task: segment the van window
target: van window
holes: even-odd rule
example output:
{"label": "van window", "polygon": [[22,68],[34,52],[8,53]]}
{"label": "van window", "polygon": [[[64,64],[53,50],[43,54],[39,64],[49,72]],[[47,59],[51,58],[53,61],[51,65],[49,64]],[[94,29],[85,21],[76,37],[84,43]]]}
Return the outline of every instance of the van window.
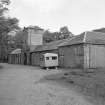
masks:
{"label": "van window", "polygon": [[53,55],[52,60],[56,60],[57,58],[58,57],[54,56]]}
{"label": "van window", "polygon": [[46,57],[46,60],[49,60],[49,57]]}

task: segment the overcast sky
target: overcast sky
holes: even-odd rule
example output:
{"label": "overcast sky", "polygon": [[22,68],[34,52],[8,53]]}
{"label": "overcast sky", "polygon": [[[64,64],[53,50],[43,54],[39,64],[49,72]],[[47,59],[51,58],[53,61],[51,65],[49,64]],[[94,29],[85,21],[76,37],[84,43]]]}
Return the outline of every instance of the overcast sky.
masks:
{"label": "overcast sky", "polygon": [[16,17],[21,21],[19,22],[20,26],[22,26],[37,25],[45,29],[49,29],[52,31],[59,31],[59,28],[66,25],[67,27],[68,25],[69,30],[75,34],[79,34],[84,31],[91,30],[97,28],[105,27],[105,0],[11,0],[10,10],[10,14],[12,17]]}

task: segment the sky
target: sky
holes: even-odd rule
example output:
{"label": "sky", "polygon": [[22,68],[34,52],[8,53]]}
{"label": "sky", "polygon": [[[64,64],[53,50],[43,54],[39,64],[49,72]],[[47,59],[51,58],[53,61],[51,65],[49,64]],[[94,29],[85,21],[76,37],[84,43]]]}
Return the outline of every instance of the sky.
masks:
{"label": "sky", "polygon": [[22,27],[26,27],[30,25],[37,26],[35,25],[42,27],[40,28],[48,29],[51,31],[59,31],[60,27],[67,26],[68,26],[69,30],[74,34],[79,34],[85,31],[87,31],[99,28],[105,27],[105,0],[11,0],[11,3],[9,7],[10,10],[9,13],[11,17],[15,17],[19,19],[19,25]]}

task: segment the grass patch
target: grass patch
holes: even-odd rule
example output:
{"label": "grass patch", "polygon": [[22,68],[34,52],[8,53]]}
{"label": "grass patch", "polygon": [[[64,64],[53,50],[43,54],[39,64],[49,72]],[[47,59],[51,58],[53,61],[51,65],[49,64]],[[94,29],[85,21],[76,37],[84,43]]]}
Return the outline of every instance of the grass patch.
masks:
{"label": "grass patch", "polygon": [[77,86],[82,89],[80,90],[85,94],[90,96],[99,97],[105,99],[105,71],[101,72],[94,72],[90,73],[80,72],[71,71],[73,72],[65,73],[64,72],[64,76],[66,76],[66,78],[67,82]]}

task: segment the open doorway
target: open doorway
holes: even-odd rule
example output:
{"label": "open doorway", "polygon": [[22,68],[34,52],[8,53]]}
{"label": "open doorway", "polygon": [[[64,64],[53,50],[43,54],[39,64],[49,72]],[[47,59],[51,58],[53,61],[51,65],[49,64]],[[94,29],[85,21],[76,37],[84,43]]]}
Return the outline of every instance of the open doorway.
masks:
{"label": "open doorway", "polygon": [[27,55],[28,54],[24,53],[24,65],[27,65]]}

